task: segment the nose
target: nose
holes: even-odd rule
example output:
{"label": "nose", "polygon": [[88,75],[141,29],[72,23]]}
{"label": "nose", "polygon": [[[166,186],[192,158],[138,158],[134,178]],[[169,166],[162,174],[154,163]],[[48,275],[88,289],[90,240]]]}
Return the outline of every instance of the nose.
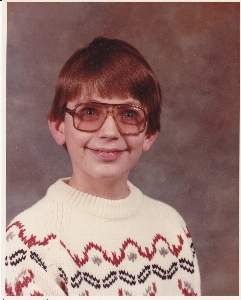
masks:
{"label": "nose", "polygon": [[120,133],[117,127],[114,119],[112,115],[113,114],[109,114],[106,119],[102,126],[101,127],[98,132],[99,137],[104,138],[113,139],[117,139],[120,137]]}

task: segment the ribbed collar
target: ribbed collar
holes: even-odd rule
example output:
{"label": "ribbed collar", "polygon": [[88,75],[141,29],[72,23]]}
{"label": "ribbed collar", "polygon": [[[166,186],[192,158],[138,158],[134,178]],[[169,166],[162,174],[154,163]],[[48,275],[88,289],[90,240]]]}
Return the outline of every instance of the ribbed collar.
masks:
{"label": "ribbed collar", "polygon": [[118,200],[111,200],[102,198],[85,193],[72,187],[68,185],[69,178],[65,178],[57,180],[57,182],[50,186],[47,192],[46,196],[59,203],[66,205],[72,209],[77,211],[84,212],[94,215],[98,217],[109,219],[125,219],[130,217],[137,213],[140,210],[143,203],[143,195],[141,191],[128,181],[128,186],[130,190],[130,194],[126,198]]}

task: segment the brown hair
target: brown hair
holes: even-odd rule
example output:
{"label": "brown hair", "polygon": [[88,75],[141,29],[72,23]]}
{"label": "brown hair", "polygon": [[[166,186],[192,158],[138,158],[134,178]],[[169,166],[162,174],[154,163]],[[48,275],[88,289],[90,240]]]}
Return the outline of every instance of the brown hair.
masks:
{"label": "brown hair", "polygon": [[61,70],[59,75],[52,107],[49,113],[48,118],[53,121],[64,120],[64,108],[67,102],[74,100],[83,93],[90,95],[97,92],[102,98],[109,98],[116,97],[121,99],[129,97],[139,100],[142,105],[147,109],[148,115],[147,133],[154,133],[160,130],[161,94],[159,83],[153,71],[143,56],[131,45],[121,40],[98,37],[93,40],[89,45],[82,49],[77,50],[67,61]]}

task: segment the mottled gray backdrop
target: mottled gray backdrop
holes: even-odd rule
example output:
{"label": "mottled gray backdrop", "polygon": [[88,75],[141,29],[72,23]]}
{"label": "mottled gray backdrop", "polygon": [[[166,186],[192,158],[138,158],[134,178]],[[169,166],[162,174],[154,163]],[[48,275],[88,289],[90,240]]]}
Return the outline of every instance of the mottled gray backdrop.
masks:
{"label": "mottled gray backdrop", "polygon": [[131,174],[130,179],[148,195],[168,203],[178,210],[186,221],[192,234],[199,261],[202,280],[202,295],[238,295],[238,179],[239,115],[239,3],[86,3],[8,3],[7,52],[7,223],[17,214],[31,205],[44,196],[47,188],[59,178],[69,176],[71,172],[70,160],[65,150],[54,142],[48,130],[46,116],[54,95],[55,84],[61,66],[76,49],[83,46],[99,35],[122,39],[134,45],[146,58],[158,76],[162,89],[163,101],[162,130],[156,143],[150,151],[144,155]]}

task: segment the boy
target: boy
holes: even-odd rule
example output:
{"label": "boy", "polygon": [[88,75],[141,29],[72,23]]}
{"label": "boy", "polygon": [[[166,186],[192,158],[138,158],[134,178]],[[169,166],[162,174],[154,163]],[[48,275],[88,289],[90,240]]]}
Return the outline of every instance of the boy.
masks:
{"label": "boy", "polygon": [[152,70],[141,54],[132,46],[122,41],[104,38],[96,38],[86,47],[75,52],[64,65],[59,76],[54,101],[48,117],[49,128],[56,142],[60,145],[64,145],[70,156],[73,168],[71,177],[59,180],[49,188],[45,197],[13,220],[7,229],[6,280],[6,295],[17,295],[76,296],[83,295],[95,296],[162,295],[200,295],[200,279],[197,261],[190,234],[183,220],[176,211],[164,203],[150,199],[128,181],[129,172],[144,151],[148,151],[154,142],[160,129],[161,98],[159,84]]}

